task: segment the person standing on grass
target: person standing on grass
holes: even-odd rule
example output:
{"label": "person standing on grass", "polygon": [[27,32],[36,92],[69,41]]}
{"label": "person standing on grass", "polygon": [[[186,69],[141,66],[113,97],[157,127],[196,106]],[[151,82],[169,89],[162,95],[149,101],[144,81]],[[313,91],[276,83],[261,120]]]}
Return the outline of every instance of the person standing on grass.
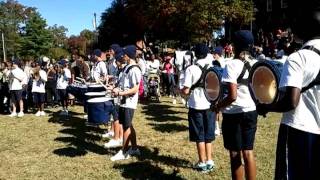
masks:
{"label": "person standing on grass", "polygon": [[196,143],[199,159],[198,163],[194,165],[194,168],[202,172],[208,172],[214,169],[215,165],[212,159],[212,143],[215,139],[214,131],[215,127],[214,113],[210,109],[210,104],[205,96],[203,87],[198,85],[198,83],[204,71],[210,67],[212,63],[207,57],[209,49],[205,44],[197,44],[195,47],[195,55],[197,59],[196,64],[188,67],[185,72],[185,76],[183,84],[182,94],[186,95],[190,95],[188,101],[189,110],[188,114],[189,128],[189,137],[191,141]]}
{"label": "person standing on grass", "polygon": [[276,158],[275,179],[287,180],[304,179],[319,179],[320,145],[320,38],[320,21],[319,17],[320,13],[320,0],[307,0],[302,2],[297,0],[292,0],[288,2],[288,9],[292,31],[297,37],[305,42],[301,49],[291,54],[287,59],[283,67],[279,85],[280,95],[280,99],[276,104],[272,106],[264,104],[257,104],[258,113],[262,115],[268,112],[283,112],[281,123],[279,130],[276,154]]}
{"label": "person standing on grass", "polygon": [[35,67],[33,70],[33,74],[32,89],[33,99],[37,109],[37,113],[34,115],[38,117],[41,116],[45,116],[44,108],[45,98],[46,100],[45,93],[46,93],[45,88],[45,84],[47,81],[47,75],[45,71],[41,69],[41,62],[37,62],[35,65]]}
{"label": "person standing on grass", "polygon": [[[11,69],[8,70],[6,75],[9,79],[10,98],[12,107],[12,111],[10,115],[8,116],[13,117],[17,116],[19,117],[23,117],[24,115],[23,111],[24,109],[22,96],[23,88],[23,82],[25,81],[26,75],[20,67],[19,69],[19,62],[18,60],[14,60],[13,62],[12,60],[12,65]],[[17,109],[16,105],[19,104],[20,110],[20,111],[17,115],[16,110]]]}
{"label": "person standing on grass", "polygon": [[[138,65],[137,64],[135,59],[136,57],[136,46],[132,45],[124,47],[123,51],[118,52],[117,56],[123,56],[118,59],[122,59],[122,63],[126,64],[123,70],[119,84],[118,88],[113,89],[113,93],[121,98],[120,102],[119,115],[119,121],[123,128],[123,146],[121,150],[115,155],[111,157],[111,161],[123,160],[129,158],[133,155],[140,155],[140,151],[137,146],[136,133],[132,123],[135,109],[137,108],[138,100],[138,96],[139,86],[141,79],[142,75]],[[129,143],[131,143],[131,147],[129,149]]]}
{"label": "person standing on grass", "polygon": [[250,69],[255,60],[250,59],[250,48],[252,47],[254,40],[252,33],[249,31],[244,30],[235,32],[233,40],[234,44],[235,55],[234,59],[229,61],[226,65],[222,77],[222,81],[227,91],[222,100],[217,105],[212,105],[212,109],[216,112],[222,111],[223,118],[222,125],[222,133],[224,142],[224,146],[229,152],[231,167],[232,179],[243,179],[245,174],[246,179],[251,180],[256,180],[256,164],[253,150],[256,130],[257,128],[257,113],[255,104],[250,95],[247,83]]}
{"label": "person standing on grass", "polygon": [[62,106],[62,110],[60,113],[60,115],[68,116],[68,98],[67,87],[71,78],[71,73],[69,69],[68,68],[68,64],[65,60],[61,60],[59,63],[58,68],[58,72],[57,85],[56,89],[57,89],[60,100]]}
{"label": "person standing on grass", "polygon": [[103,82],[108,80],[108,74],[107,67],[104,61],[106,57],[105,53],[100,50],[101,49],[97,49],[95,50],[94,51],[94,56],[95,62],[92,68],[91,72],[91,76],[92,80],[96,81],[97,82]]}

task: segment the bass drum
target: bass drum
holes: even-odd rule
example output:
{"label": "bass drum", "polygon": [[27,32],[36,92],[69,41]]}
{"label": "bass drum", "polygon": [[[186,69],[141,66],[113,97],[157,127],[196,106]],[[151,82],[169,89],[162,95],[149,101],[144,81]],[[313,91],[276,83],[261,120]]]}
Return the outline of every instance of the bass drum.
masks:
{"label": "bass drum", "polygon": [[221,81],[223,72],[223,69],[219,67],[212,67],[206,71],[204,78],[204,92],[207,99],[210,103],[216,103],[219,101],[223,94],[223,86]]}
{"label": "bass drum", "polygon": [[252,98],[255,102],[256,104],[260,103],[267,104],[273,104],[277,102],[279,98],[279,84],[283,66],[283,63],[277,61],[273,61],[265,60],[264,61],[260,61],[258,62],[251,68],[249,76],[249,90],[251,94]]}

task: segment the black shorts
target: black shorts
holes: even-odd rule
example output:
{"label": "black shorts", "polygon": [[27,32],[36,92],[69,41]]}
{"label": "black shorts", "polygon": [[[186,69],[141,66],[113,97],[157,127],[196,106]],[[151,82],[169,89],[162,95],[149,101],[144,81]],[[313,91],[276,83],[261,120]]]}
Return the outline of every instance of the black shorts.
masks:
{"label": "black shorts", "polygon": [[112,114],[113,118],[114,121],[119,120],[119,105],[113,104],[114,107],[113,110]]}
{"label": "black shorts", "polygon": [[223,137],[224,143],[224,147],[229,150],[234,151],[249,150],[253,150],[256,130],[257,128],[257,115],[256,111],[250,111],[252,112],[248,112],[233,114],[229,114],[223,113],[222,130]]}
{"label": "black shorts", "polygon": [[19,102],[21,99],[22,101],[22,94],[23,90],[10,90],[10,98],[12,103],[15,104]]}
{"label": "black shorts", "polygon": [[296,129],[283,124],[281,124],[278,135],[277,149],[276,158],[276,164],[275,179],[315,179],[319,178],[319,174],[320,150],[320,135],[310,133],[302,131]]}
{"label": "black shorts", "polygon": [[123,107],[119,107],[119,123],[122,124],[124,130],[125,130],[131,127],[134,114],[134,109],[126,108]]}
{"label": "black shorts", "polygon": [[60,101],[63,101],[68,100],[68,94],[66,89],[58,89],[58,96],[60,97]]}
{"label": "black shorts", "polygon": [[45,94],[46,93],[43,93],[33,92],[33,99],[35,104],[41,104],[45,102],[45,97],[46,99]]}
{"label": "black shorts", "polygon": [[195,142],[204,142],[208,143],[212,142],[215,138],[215,133],[214,135],[215,127],[215,123],[214,114],[212,111],[208,110],[198,110],[190,108],[189,109],[188,115],[189,127],[189,137],[190,141]]}

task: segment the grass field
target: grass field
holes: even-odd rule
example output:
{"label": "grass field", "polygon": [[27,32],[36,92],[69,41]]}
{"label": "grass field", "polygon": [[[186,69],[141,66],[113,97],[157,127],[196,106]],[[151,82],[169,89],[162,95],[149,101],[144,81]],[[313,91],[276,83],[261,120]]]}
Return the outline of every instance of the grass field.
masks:
{"label": "grass field", "polygon": [[[140,105],[135,114],[134,124],[136,128],[138,141],[142,155],[122,162],[112,162],[108,159],[120,149],[106,149],[102,146],[106,141],[99,137],[104,128],[87,127],[82,117],[82,108],[77,106],[71,107],[72,117],[66,121],[60,118],[57,114],[58,109],[47,109],[47,117],[38,118],[28,114],[23,118],[11,118],[4,116],[0,116],[0,179],[147,179],[214,179],[221,180],[230,179],[230,173],[229,158],[227,152],[223,147],[222,136],[218,137],[214,143],[214,160],[216,164],[216,169],[210,173],[204,174],[194,171],[191,167],[197,160],[195,144],[188,141],[188,127],[186,109],[181,105],[172,105],[169,99],[163,99],[162,104],[154,103],[147,105]],[[270,114],[267,119],[259,119],[255,146],[258,174],[256,179],[263,180],[273,179],[276,141],[280,114]]]}

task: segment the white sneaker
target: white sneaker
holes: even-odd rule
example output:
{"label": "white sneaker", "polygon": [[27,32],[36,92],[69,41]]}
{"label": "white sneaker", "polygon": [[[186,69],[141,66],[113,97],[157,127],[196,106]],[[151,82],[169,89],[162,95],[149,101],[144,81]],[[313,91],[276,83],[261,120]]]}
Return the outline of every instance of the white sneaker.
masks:
{"label": "white sneaker", "polygon": [[41,111],[40,114],[40,116],[45,116],[46,115],[44,111]]}
{"label": "white sneaker", "polygon": [[13,117],[17,116],[17,113],[16,112],[12,112],[9,116],[8,114],[9,117]]}
{"label": "white sneaker", "polygon": [[88,115],[84,115],[83,117],[84,119],[88,119]]}
{"label": "white sneaker", "polygon": [[129,155],[134,156],[140,156],[141,154],[140,150],[138,148],[134,149],[133,149],[131,146],[127,152]]}
{"label": "white sneaker", "polygon": [[39,111],[34,115],[37,117],[41,116],[41,112]]}
{"label": "white sneaker", "polygon": [[115,133],[111,131],[109,132],[108,132],[102,135],[102,138],[111,138],[109,139],[113,138],[114,134]]}
{"label": "white sneaker", "polygon": [[104,144],[105,149],[106,148],[121,147],[122,145],[122,141],[118,140],[111,139],[109,142]]}
{"label": "white sneaker", "polygon": [[174,96],[170,95],[169,94],[169,98],[172,98]]}
{"label": "white sneaker", "polygon": [[215,130],[215,136],[220,136],[221,134],[220,130],[221,129],[217,128]]}
{"label": "white sneaker", "polygon": [[173,103],[175,106],[176,102],[176,99],[173,99]]}
{"label": "white sneaker", "polygon": [[24,115],[24,113],[23,112],[19,112],[18,115],[18,117],[23,117]]}
{"label": "white sneaker", "polygon": [[111,161],[125,160],[130,158],[130,155],[127,153],[123,153],[123,152],[121,149],[118,153],[110,158]]}

